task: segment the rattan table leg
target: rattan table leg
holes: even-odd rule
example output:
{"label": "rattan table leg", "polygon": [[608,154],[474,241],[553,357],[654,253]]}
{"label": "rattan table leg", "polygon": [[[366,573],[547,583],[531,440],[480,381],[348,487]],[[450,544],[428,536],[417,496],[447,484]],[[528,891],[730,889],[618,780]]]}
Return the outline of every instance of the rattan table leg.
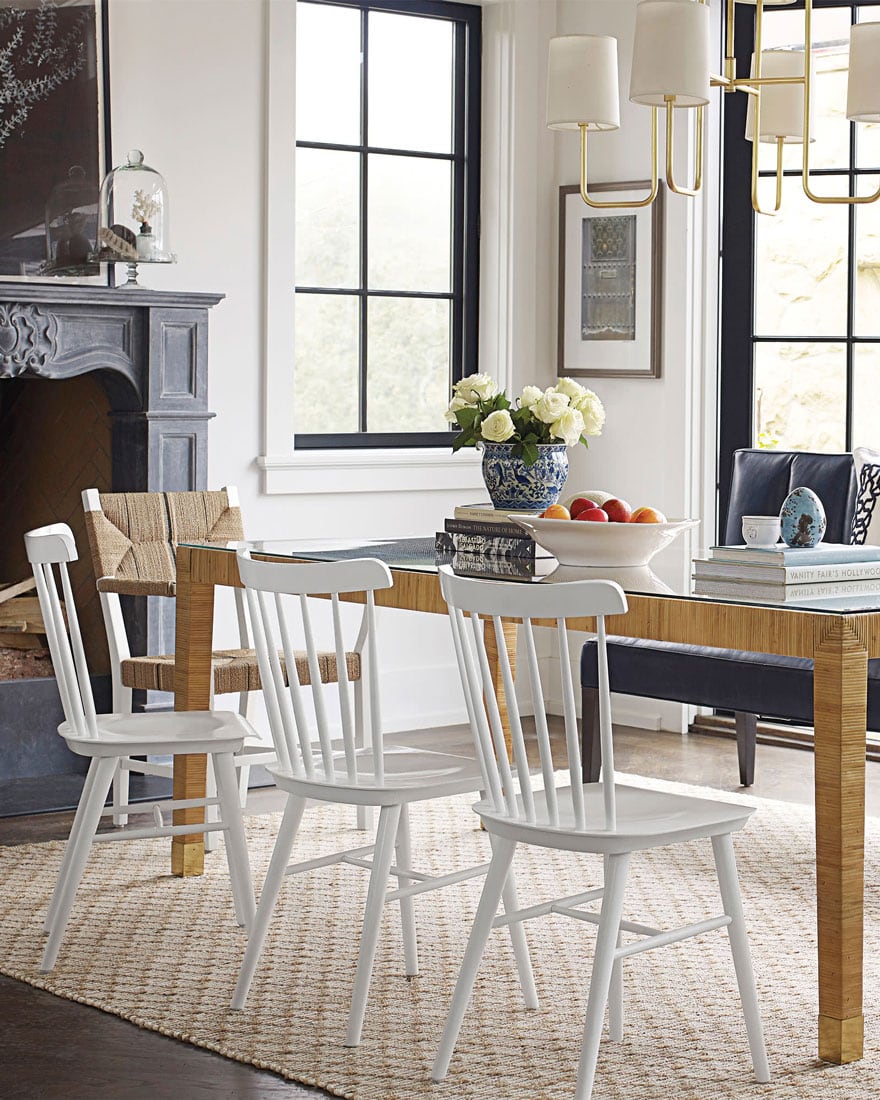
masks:
{"label": "rattan table leg", "polygon": [[819,1056],[826,1061],[843,1064],[863,1057],[864,1018],[862,1013],[863,951],[866,704],[867,650],[864,619],[838,617],[823,619],[817,626],[814,674],[815,774],[817,897],[819,966]]}
{"label": "rattan table leg", "polygon": [[[175,657],[175,710],[208,710],[211,702],[211,667],[214,597],[214,584],[193,583],[190,572],[190,550],[180,546],[177,558],[176,640]],[[176,756],[174,764],[173,793],[175,799],[205,798],[206,785],[206,757],[202,755]],[[198,833],[172,837],[172,873],[180,876],[199,875],[204,872],[204,834]],[[204,809],[200,807],[174,811],[174,824],[191,824],[204,822]]]}

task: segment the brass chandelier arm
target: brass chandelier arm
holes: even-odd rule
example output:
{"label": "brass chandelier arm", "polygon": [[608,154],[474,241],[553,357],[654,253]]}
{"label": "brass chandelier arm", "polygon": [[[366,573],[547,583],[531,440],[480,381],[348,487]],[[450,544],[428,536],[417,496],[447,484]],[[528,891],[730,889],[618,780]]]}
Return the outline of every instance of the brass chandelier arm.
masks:
{"label": "brass chandelier arm", "polygon": [[752,207],[756,213],[768,216],[774,216],[779,212],[782,202],[783,172],[783,158],[784,140],[781,136],[776,139],[777,149],[775,207],[771,210],[766,210],[761,207],[758,192],[759,175],[758,171],[759,143],[757,139],[753,141],[751,187],[751,195]]}
{"label": "brass chandelier arm", "polygon": [[693,197],[699,193],[702,186],[704,139],[705,120],[704,115],[704,107],[699,105],[696,109],[696,128],[695,179],[693,188],[688,188],[678,185],[675,180],[673,158],[674,148],[673,144],[674,128],[674,96],[665,96],[666,104],[666,182],[670,190],[676,194]]}
{"label": "brass chandelier arm", "polygon": [[590,197],[588,192],[587,173],[587,161],[588,125],[580,123],[581,155],[580,193],[585,204],[595,209],[627,209],[647,207],[652,204],[656,197],[659,189],[658,178],[658,107],[652,107],[652,165],[651,188],[647,196],[640,201],[615,201],[601,202]]}
{"label": "brass chandelier arm", "polygon": [[[857,196],[822,196],[814,193],[810,185],[810,167],[809,163],[810,131],[809,125],[812,90],[810,77],[812,64],[812,0],[805,0],[805,35],[804,130],[805,138],[803,152],[802,182],[805,195],[813,202],[826,205],[845,205],[850,206],[868,204],[880,200],[880,186],[871,195]],[[763,5],[763,0],[759,0],[759,4]]]}

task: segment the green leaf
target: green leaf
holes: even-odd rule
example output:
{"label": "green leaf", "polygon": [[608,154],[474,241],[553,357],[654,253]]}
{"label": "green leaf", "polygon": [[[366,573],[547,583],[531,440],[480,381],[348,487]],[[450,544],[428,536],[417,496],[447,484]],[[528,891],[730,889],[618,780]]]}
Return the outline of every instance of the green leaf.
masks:
{"label": "green leaf", "polygon": [[538,446],[530,442],[524,442],[522,449],[522,457],[525,465],[530,466],[537,462],[539,455]]}
{"label": "green leaf", "polygon": [[473,407],[469,407],[461,409],[456,412],[456,419],[459,425],[464,429],[471,427],[476,419],[480,415],[478,409]]}

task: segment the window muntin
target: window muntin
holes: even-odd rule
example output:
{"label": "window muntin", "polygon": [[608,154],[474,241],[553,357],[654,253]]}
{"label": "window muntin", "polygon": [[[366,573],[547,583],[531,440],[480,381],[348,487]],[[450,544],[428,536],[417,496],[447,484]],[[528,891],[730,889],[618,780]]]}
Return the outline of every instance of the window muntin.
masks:
{"label": "window muntin", "polygon": [[[451,429],[444,416],[451,383],[476,368],[478,251],[480,10],[466,5],[379,0],[297,0],[297,56],[307,58],[307,71],[320,70],[336,49],[335,33],[345,37],[347,62],[337,61],[346,96],[353,96],[350,72],[351,19],[356,21],[359,38],[356,133],[351,135],[349,114],[335,106],[329,113],[330,136],[324,136],[316,89],[297,83],[297,189],[295,423],[296,447],[449,445]],[[355,388],[344,396],[339,410],[327,411],[326,378]],[[303,305],[303,298],[340,298],[333,306]],[[305,133],[301,127],[300,100],[305,95]],[[323,75],[317,85],[329,94]],[[357,318],[353,343],[351,317]]]}
{"label": "window muntin", "polygon": [[[868,407],[880,407],[880,376],[872,348],[863,351],[862,342],[880,339],[880,209],[876,206],[817,205],[805,199],[800,182],[802,146],[786,146],[782,211],[775,219],[754,215],[749,208],[748,179],[751,146],[743,141],[738,108],[726,102],[723,256],[720,476],[723,496],[732,450],[745,445],[833,452],[862,443],[879,444]],[[880,3],[845,3],[814,0],[813,35],[815,66],[815,139],[810,151],[813,190],[822,195],[851,195],[876,187],[880,167],[880,127],[851,126],[845,119],[849,26],[857,19],[880,20]],[[765,48],[803,49],[803,2],[791,7],[765,11]],[[736,49],[740,72],[745,71],[753,45],[754,10],[738,12]],[[772,205],[775,146],[761,147],[761,194],[765,205]]]}

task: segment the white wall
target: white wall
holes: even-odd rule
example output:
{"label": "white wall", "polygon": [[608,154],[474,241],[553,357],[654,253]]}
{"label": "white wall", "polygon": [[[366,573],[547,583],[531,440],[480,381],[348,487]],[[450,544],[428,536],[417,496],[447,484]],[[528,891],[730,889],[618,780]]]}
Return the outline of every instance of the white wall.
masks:
{"label": "white wall", "polygon": [[[256,459],[266,452],[263,428],[265,356],[268,0],[113,0],[109,18],[113,161],[119,164],[128,148],[143,148],[147,163],[164,173],[170,190],[172,245],[180,260],[174,267],[142,267],[142,282],[150,287],[226,293],[211,315],[209,403],[218,416],[210,428],[209,484],[238,484],[248,532],[256,537],[404,536],[433,533],[463,493],[448,489],[428,474],[417,491],[385,492],[356,493],[265,495]],[[514,386],[551,383],[555,373],[556,188],[577,179],[577,140],[546,131],[543,115],[547,41],[552,34],[594,30],[630,39],[635,0],[516,0],[484,7],[484,128],[481,366]],[[606,433],[585,454],[573,454],[570,484],[604,485],[634,502],[652,502],[671,515],[699,514],[692,442],[699,437],[701,302],[695,294],[695,205],[676,198],[667,204],[665,371],[661,381],[595,380],[608,412]],[[464,718],[445,620],[390,612],[388,722],[395,727],[440,724]],[[596,179],[639,179],[647,175],[645,124],[626,103],[623,130],[596,143]],[[683,576],[689,553],[683,545],[661,567],[665,573]],[[293,189],[293,180],[274,178],[272,187]],[[622,44],[621,72],[629,70]]]}

